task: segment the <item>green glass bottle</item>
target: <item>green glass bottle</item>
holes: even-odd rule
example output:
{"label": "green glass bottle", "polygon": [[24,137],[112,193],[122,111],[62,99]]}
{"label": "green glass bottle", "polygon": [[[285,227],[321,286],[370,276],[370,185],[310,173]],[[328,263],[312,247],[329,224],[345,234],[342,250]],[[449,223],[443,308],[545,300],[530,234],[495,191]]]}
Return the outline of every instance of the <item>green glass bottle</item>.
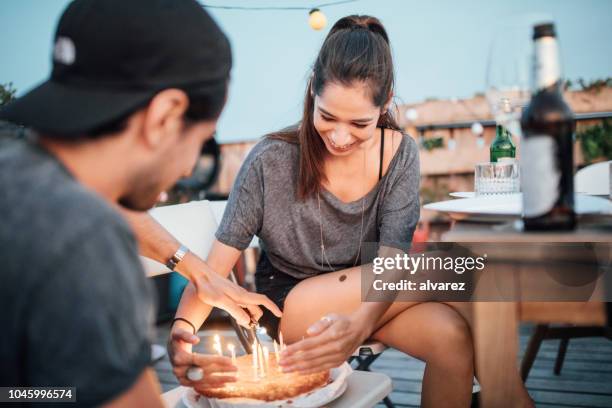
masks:
{"label": "green glass bottle", "polygon": [[511,133],[505,128],[501,125],[499,123],[496,127],[496,136],[490,146],[490,162],[497,162],[501,158],[505,157],[510,158],[515,158],[516,152],[516,148],[512,140]]}

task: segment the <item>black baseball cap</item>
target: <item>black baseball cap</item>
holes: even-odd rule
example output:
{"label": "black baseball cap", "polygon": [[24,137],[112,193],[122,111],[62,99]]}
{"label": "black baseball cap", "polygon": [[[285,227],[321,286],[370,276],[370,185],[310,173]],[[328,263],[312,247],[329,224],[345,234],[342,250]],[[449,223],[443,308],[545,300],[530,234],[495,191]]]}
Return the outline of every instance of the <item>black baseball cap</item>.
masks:
{"label": "black baseball cap", "polygon": [[120,119],[146,105],[155,94],[170,87],[182,89],[191,95],[206,94],[207,90],[217,89],[228,80],[232,62],[229,41],[219,27],[196,0],[75,0],[67,6],[57,26],[52,54],[53,66],[50,78],[0,110],[0,119],[27,126],[45,134],[74,138]]}

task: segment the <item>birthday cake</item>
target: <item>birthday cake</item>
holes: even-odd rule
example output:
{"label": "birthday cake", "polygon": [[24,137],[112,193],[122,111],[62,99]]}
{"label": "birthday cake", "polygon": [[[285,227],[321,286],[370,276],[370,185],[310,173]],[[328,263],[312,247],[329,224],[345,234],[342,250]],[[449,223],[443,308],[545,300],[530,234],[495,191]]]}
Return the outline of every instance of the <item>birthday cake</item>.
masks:
{"label": "birthday cake", "polygon": [[245,355],[236,358],[237,374],[237,382],[227,383],[222,387],[203,390],[201,394],[210,398],[248,398],[267,401],[285,400],[309,392],[326,385],[330,382],[330,375],[329,370],[308,374],[300,374],[295,372],[283,373],[277,364],[275,354],[271,353],[264,368],[256,369],[253,364],[251,355]]}

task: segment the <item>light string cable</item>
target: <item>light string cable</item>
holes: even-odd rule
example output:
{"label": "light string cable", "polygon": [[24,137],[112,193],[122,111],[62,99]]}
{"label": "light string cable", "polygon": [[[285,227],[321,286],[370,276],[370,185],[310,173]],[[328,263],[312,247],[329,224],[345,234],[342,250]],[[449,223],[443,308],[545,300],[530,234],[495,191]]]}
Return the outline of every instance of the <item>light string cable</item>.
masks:
{"label": "light string cable", "polygon": [[316,9],[359,1],[360,0],[342,0],[338,1],[335,1],[323,3],[309,7],[297,6],[243,6],[221,5],[214,5],[203,3],[200,4],[206,8],[215,9],[238,10],[251,10],[255,11],[272,10],[309,10]]}

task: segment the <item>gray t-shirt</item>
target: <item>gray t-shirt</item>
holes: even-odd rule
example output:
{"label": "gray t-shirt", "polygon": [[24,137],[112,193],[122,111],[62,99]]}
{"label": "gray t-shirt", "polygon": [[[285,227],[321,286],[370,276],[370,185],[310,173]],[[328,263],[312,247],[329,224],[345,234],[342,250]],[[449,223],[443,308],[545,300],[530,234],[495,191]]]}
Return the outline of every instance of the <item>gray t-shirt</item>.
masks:
{"label": "gray t-shirt", "polygon": [[130,228],[118,213],[99,197],[77,182],[55,158],[32,142],[4,139],[0,145],[0,297],[0,386],[53,386],[76,387],[77,405],[99,405],[128,390],[149,363],[153,311],[152,294],[137,255],[137,246]]}
{"label": "gray t-shirt", "polygon": [[[237,176],[223,217],[215,236],[220,242],[241,250],[247,247],[254,235],[260,237],[260,243],[275,268],[297,278],[306,278],[324,272],[353,266],[359,245],[359,238],[362,222],[362,198],[346,204],[324,188],[321,192],[321,220],[316,196],[303,201],[297,200],[297,189],[299,149],[298,145],[279,140],[265,138],[256,144],[245,160]],[[419,215],[419,165],[417,145],[409,135],[403,135],[400,145],[390,164],[387,172],[372,190],[366,194],[364,202],[363,243],[375,243],[404,250],[409,247]],[[325,258],[321,250],[321,226],[325,248]]]}

